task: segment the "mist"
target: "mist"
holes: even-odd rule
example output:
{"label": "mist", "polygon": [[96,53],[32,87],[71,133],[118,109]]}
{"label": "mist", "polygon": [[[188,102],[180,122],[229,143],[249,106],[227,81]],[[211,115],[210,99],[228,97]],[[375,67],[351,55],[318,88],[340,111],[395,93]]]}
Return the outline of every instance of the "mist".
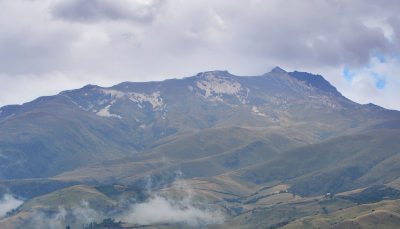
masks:
{"label": "mist", "polygon": [[207,209],[201,209],[189,204],[190,205],[186,205],[181,202],[177,202],[169,200],[167,198],[159,196],[155,196],[147,202],[135,205],[132,211],[128,216],[124,218],[127,222],[144,225],[158,224],[171,223],[184,223],[188,224],[192,226],[198,226],[217,223],[222,223],[223,219],[222,215]]}
{"label": "mist", "polygon": [[11,195],[6,193],[0,201],[0,219],[4,217],[6,214],[8,212],[19,207],[21,204],[22,206],[23,201],[15,198]]}
{"label": "mist", "polygon": [[[35,209],[29,213],[29,219],[20,222],[19,226],[23,228],[26,226],[36,229],[48,229],[65,228],[68,224],[73,228],[79,226],[88,225],[93,222],[100,222],[104,219],[108,218],[112,218],[118,221],[141,225],[174,224],[184,224],[195,227],[198,227],[206,225],[224,223],[224,216],[222,211],[215,206],[209,206],[202,196],[198,194],[183,178],[182,172],[176,170],[175,175],[175,180],[172,184],[162,187],[156,186],[153,190],[152,177],[148,176],[147,183],[143,187],[147,197],[139,202],[135,199],[125,198],[119,200],[124,207],[110,211],[104,212],[102,210],[96,211],[90,203],[84,200],[78,204],[71,206],[60,205],[51,207],[49,206],[43,206]],[[6,194],[0,203],[1,209],[1,216],[3,216],[9,211],[19,206],[24,202]]]}
{"label": "mist", "polygon": [[60,205],[57,211],[52,211],[41,209],[36,210],[31,217],[29,223],[27,224],[35,229],[54,229],[65,228],[66,225],[75,226],[79,226],[86,225],[92,222],[98,221],[105,217],[104,215],[95,211],[94,209],[90,208],[88,202],[84,201],[78,206],[74,206],[70,208],[66,208]]}
{"label": "mist", "polygon": [[152,193],[152,197],[148,200],[146,202],[132,205],[131,209],[127,215],[123,217],[123,221],[131,223],[143,225],[164,224],[183,223],[192,226],[201,226],[211,224],[221,223],[225,220],[222,214],[218,209],[213,209],[209,207],[204,203],[195,201],[195,195],[192,189],[183,181],[176,182],[175,184],[166,191],[156,192]]}

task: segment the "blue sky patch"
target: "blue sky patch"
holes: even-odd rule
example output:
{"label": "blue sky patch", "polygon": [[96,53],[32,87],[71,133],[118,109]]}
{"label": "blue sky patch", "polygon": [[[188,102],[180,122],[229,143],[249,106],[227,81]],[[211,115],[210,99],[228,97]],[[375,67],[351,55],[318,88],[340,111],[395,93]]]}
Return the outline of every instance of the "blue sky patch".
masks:
{"label": "blue sky patch", "polygon": [[352,79],[355,75],[356,74],[352,72],[346,67],[344,67],[343,72],[343,76],[348,82],[352,80]]}
{"label": "blue sky patch", "polygon": [[[375,79],[375,85],[377,89],[384,89],[386,85],[386,78],[384,75],[380,75],[377,73],[373,71],[371,66],[366,67],[369,71],[369,73],[367,73]],[[346,67],[344,67],[343,70],[343,76],[346,80],[347,82],[351,82],[351,81],[356,75],[357,74],[351,71]]]}
{"label": "blue sky patch", "polygon": [[380,55],[375,55],[374,57],[378,59],[380,63],[387,63],[387,59],[384,57]]}
{"label": "blue sky patch", "polygon": [[384,76],[379,76],[377,73],[373,72],[371,74],[374,78],[376,82],[376,88],[380,89],[384,89],[386,85],[386,80]]}

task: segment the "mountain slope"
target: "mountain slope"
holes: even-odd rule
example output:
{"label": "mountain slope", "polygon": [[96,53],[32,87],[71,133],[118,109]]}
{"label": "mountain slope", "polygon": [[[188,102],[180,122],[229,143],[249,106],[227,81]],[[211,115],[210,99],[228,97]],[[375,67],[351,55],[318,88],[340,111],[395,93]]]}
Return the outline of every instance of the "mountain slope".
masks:
{"label": "mountain slope", "polygon": [[[0,178],[45,177],[56,174],[60,171],[70,170],[86,164],[95,162],[101,160],[117,158],[127,154],[135,152],[135,149],[123,135],[123,133],[113,121],[94,116],[76,108],[74,104],[62,97],[47,97],[38,99],[21,107],[22,110],[14,113],[4,118],[0,122]],[[114,141],[107,141],[110,139],[114,139]]]}
{"label": "mountain slope", "polygon": [[[199,206],[211,206],[225,217],[226,222],[208,228],[275,228],[342,227],[353,226],[357,227],[390,226],[398,224],[398,201],[400,197],[400,112],[388,110],[372,104],[360,105],[344,97],[321,76],[302,72],[287,72],[278,67],[261,76],[235,76],[226,71],[203,72],[191,77],[154,82],[136,83],[126,82],[107,88],[91,85],[75,90],[66,91],[54,96],[42,97],[22,105],[13,105],[0,108],[0,194],[10,193],[26,199],[26,203],[0,220],[0,225],[27,227],[42,222],[50,222],[54,219],[64,227],[69,224],[80,227],[83,221],[87,223],[109,217],[123,217],[124,212],[133,210],[137,201],[146,206],[156,198],[164,198],[171,211],[200,210]],[[172,224],[161,222],[152,225],[125,225],[129,227],[153,226],[157,228],[191,227],[185,224]],[[97,218],[85,214],[95,212]],[[81,222],[81,214],[87,217]]]}
{"label": "mountain slope", "polygon": [[102,183],[111,182],[125,184],[130,184],[145,179],[150,175],[153,177],[153,182],[156,183],[156,177],[163,183],[176,179],[177,173],[182,173],[182,178],[186,178],[208,176],[213,176],[270,159],[280,152],[305,144],[296,140],[288,134],[285,136],[277,131],[270,130],[262,128],[244,128],[235,127],[231,128],[212,128],[205,130],[199,131],[191,135],[188,135],[153,148],[151,152],[147,152],[139,153],[133,156],[81,168],[58,175],[56,179],[67,181],[94,181]]}
{"label": "mountain slope", "polygon": [[168,80],[160,82],[134,83],[126,82],[107,88],[89,85],[77,90],[65,91],[55,96],[43,97],[31,102],[18,106],[7,106],[0,108],[0,178],[6,179],[51,176],[83,166],[101,161],[129,156],[139,151],[151,151],[152,145],[161,144],[171,138],[178,138],[194,131],[217,127],[247,126],[252,127],[278,127],[283,130],[304,132],[298,137],[299,142],[314,143],[333,136],[361,131],[370,128],[379,128],[389,122],[397,123],[400,118],[399,112],[386,110],[376,106],[360,105],[345,98],[332,86],[320,76],[298,72],[288,73],[280,69],[275,69],[269,73],[259,76],[245,77],[235,76],[225,71],[204,72],[192,77]]}
{"label": "mountain slope", "polygon": [[400,175],[394,171],[399,171],[399,167],[396,159],[399,157],[400,141],[400,130],[377,130],[359,134],[349,135],[336,138],[320,143],[303,147],[288,151],[279,155],[273,159],[238,171],[238,176],[256,183],[263,183],[277,180],[291,184],[292,191],[303,196],[323,194],[328,192],[332,193],[336,193],[348,190],[373,184],[380,184],[387,183],[394,180]]}

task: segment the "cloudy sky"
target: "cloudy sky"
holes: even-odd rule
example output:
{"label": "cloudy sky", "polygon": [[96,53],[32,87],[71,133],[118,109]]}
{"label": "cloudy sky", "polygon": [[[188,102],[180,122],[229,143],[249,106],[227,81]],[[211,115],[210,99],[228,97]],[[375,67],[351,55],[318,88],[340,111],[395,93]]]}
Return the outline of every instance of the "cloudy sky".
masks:
{"label": "cloudy sky", "polygon": [[258,75],[267,72],[276,65],[288,70],[297,70],[321,74],[346,96],[360,103],[372,102],[387,108],[400,109],[400,4],[397,0],[241,0],[29,0],[0,0],[0,106],[10,104],[27,102],[41,95],[51,95],[66,89],[78,88],[90,83],[107,87],[123,81],[147,81],[190,76],[202,71],[221,69],[239,75]]}

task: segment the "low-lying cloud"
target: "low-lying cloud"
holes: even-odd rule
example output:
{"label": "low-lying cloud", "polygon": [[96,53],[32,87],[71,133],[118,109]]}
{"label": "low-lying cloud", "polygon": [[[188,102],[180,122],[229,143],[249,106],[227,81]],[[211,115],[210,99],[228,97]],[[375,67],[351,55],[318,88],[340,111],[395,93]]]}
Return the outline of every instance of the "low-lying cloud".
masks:
{"label": "low-lying cloud", "polygon": [[6,214],[8,212],[19,207],[21,204],[22,206],[23,201],[15,198],[11,195],[6,193],[0,201],[0,218],[4,217]]}
{"label": "low-lying cloud", "polygon": [[212,224],[222,223],[224,220],[223,214],[218,209],[209,207],[205,202],[196,200],[196,194],[189,184],[182,179],[183,175],[181,171],[175,171],[175,180],[170,187],[156,191],[151,191],[152,183],[151,175],[148,177],[147,184],[147,191],[151,197],[146,202],[140,203],[132,204],[129,212],[122,217],[122,221],[143,225],[166,224],[187,224],[195,227]]}
{"label": "low-lying cloud", "polygon": [[65,227],[64,223],[67,212],[64,208],[59,208],[59,210],[54,214],[50,216],[41,211],[35,211],[30,223],[29,223],[33,228],[38,229],[57,229]]}
{"label": "low-lying cloud", "polygon": [[71,208],[66,208],[60,205],[57,211],[51,211],[44,209],[39,209],[34,212],[27,224],[31,227],[35,229],[57,229],[64,228],[68,225],[73,226],[73,225],[77,226],[88,225],[89,223],[98,221],[103,219],[104,215],[95,211],[91,208],[87,202],[83,201],[80,206],[75,206]]}
{"label": "low-lying cloud", "polygon": [[[151,197],[141,203],[134,199],[122,199],[120,203],[123,208],[108,209],[104,212],[94,210],[86,200],[77,205],[68,207],[61,205],[49,208],[45,206],[40,207],[29,213],[30,215],[28,219],[21,222],[21,227],[28,226],[35,229],[50,229],[65,228],[68,224],[73,228],[77,226],[88,225],[93,222],[100,222],[104,219],[108,218],[112,218],[119,221],[142,225],[169,224],[185,224],[196,227],[213,224],[224,223],[224,216],[222,211],[215,206],[211,206],[200,196],[182,179],[182,173],[177,171],[175,181],[172,185],[161,189],[152,190],[152,180],[150,176],[145,187],[147,191],[147,195]],[[6,195],[0,203],[0,217],[9,211],[20,206],[23,202],[15,198],[10,195]]]}
{"label": "low-lying cloud", "polygon": [[67,208],[61,206],[56,210],[41,209],[35,210],[29,220],[23,225],[28,225],[35,229],[52,229],[65,228],[67,225],[74,226],[88,225],[93,222],[100,222],[106,218],[114,218],[118,221],[126,222],[143,225],[166,224],[172,224],[179,223],[197,227],[211,224],[222,223],[224,219],[221,213],[217,210],[204,207],[204,204],[198,203],[192,200],[192,194],[187,194],[191,190],[185,190],[185,195],[181,198],[171,198],[162,196],[158,193],[153,193],[152,198],[142,203],[132,204],[126,214],[108,215],[98,212],[91,208],[87,202],[83,202],[80,206],[75,206],[71,208]]}
{"label": "low-lying cloud", "polygon": [[222,214],[214,210],[206,209],[202,209],[193,205],[186,200],[182,201],[177,201],[173,200],[157,195],[146,202],[134,205],[132,211],[123,219],[129,222],[144,225],[160,224],[171,223],[184,223],[188,224],[192,226],[199,226],[203,225],[219,223],[223,222]]}

